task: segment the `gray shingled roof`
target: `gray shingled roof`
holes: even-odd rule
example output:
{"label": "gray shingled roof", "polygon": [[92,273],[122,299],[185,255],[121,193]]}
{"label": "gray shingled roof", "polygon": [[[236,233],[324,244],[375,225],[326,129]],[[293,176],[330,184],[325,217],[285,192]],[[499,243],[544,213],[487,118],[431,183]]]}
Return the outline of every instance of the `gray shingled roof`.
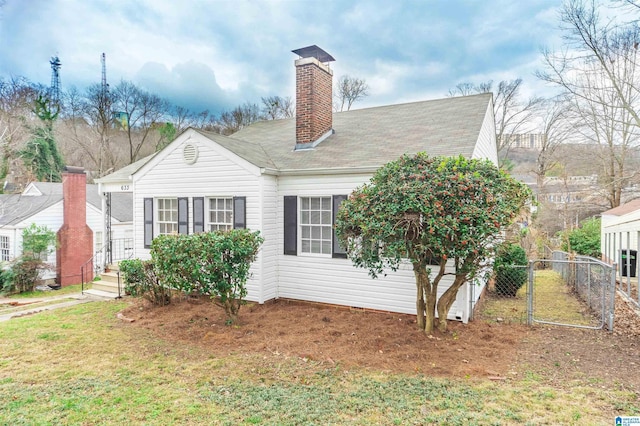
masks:
{"label": "gray shingled roof", "polygon": [[[471,96],[457,97],[356,110],[333,114],[333,128],[336,132],[311,150],[293,151],[295,144],[295,119],[257,122],[222,140],[214,134],[202,133],[240,156],[261,167],[274,167],[280,171],[314,169],[378,167],[403,155],[425,151],[430,155],[461,155],[471,157],[491,99],[491,94],[481,94]],[[233,144],[239,140],[245,142]]]}
{"label": "gray shingled roof", "polygon": [[[14,225],[46,209],[63,200],[62,183],[39,182],[35,182],[34,186],[43,194],[38,196],[27,196],[20,194],[0,194],[0,225]],[[133,217],[132,200],[132,193],[114,193],[112,196],[112,217],[122,222],[131,222]],[[87,187],[87,201],[99,210],[102,208],[100,196],[98,192],[98,186],[89,184]]]}
{"label": "gray shingled roof", "polygon": [[[270,169],[277,173],[291,171],[309,171],[339,169],[366,169],[373,170],[405,154],[413,154],[424,151],[433,156],[447,156],[460,155],[472,157],[491,99],[491,94],[474,95],[362,109],[333,114],[333,128],[335,132],[312,149],[293,151],[296,144],[295,127],[295,118],[257,122],[228,137],[215,133],[192,129],[258,167]],[[155,154],[97,180],[103,183],[125,181],[146,164]]]}

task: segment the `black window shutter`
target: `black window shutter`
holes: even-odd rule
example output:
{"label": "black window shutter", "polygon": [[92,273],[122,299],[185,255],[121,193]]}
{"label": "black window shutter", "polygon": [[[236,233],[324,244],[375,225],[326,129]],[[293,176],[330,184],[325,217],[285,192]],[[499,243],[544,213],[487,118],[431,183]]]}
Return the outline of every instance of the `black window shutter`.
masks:
{"label": "black window shutter", "polygon": [[284,255],[297,255],[297,196],[284,196]]}
{"label": "black window shutter", "polygon": [[246,229],[246,197],[233,197],[233,229]]}
{"label": "black window shutter", "polygon": [[188,234],[188,198],[182,197],[178,199],[178,234]]}
{"label": "black window shutter", "polygon": [[199,233],[204,232],[204,197],[193,197],[193,233]]}
{"label": "black window shutter", "polygon": [[346,249],[342,248],[339,243],[335,229],[336,218],[338,210],[342,202],[347,199],[347,195],[333,195],[332,216],[333,233],[332,250],[332,257],[337,258],[347,258]]}
{"label": "black window shutter", "polygon": [[153,238],[153,198],[144,198],[143,202],[144,208],[144,248],[150,248]]}

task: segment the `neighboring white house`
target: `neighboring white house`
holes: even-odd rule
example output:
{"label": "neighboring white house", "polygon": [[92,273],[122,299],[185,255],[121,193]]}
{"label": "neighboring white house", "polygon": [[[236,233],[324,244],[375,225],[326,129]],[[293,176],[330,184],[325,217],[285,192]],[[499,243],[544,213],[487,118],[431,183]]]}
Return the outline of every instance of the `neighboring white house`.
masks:
{"label": "neighboring white house", "polygon": [[[22,254],[22,231],[33,223],[39,226],[47,226],[50,230],[57,232],[63,224],[63,183],[32,182],[19,194],[0,194],[0,261],[10,261]],[[111,218],[111,230],[113,239],[132,238],[132,194],[114,194],[112,199]],[[102,199],[99,193],[97,185],[87,185],[86,194],[86,214],[87,224],[93,232],[94,238],[93,252],[100,250],[105,243],[103,235],[104,223],[102,211]],[[56,264],[56,251],[54,246],[46,261],[54,267]],[[51,271],[43,278],[50,278],[55,277],[55,271]]]}
{"label": "neighboring white house", "polygon": [[[462,155],[469,158],[486,158],[497,164],[495,129],[491,94],[484,94],[331,113],[331,70],[325,62],[333,60],[327,53],[313,46],[296,51],[303,58],[296,60],[297,100],[297,118],[258,122],[228,137],[193,129],[186,130],[162,151],[97,181],[101,192],[133,192],[134,257],[149,258],[151,241],[156,235],[174,233],[193,233],[218,229],[245,228],[261,231],[264,242],[248,283],[248,299],[261,303],[278,297],[405,313],[416,313],[415,279],[410,265],[373,281],[364,269],[355,268],[337,243],[332,226],[339,204],[352,190],[368,181],[380,166],[401,156],[424,151],[431,155]],[[448,317],[467,322],[484,286],[484,281],[462,286]],[[446,290],[448,282],[439,288],[440,295]]]}
{"label": "neighboring white house", "polygon": [[631,250],[640,252],[640,199],[636,199],[615,208],[603,212],[601,218],[601,249],[603,256],[603,260],[613,263],[618,263],[618,270],[620,273],[623,269],[623,263],[627,262],[626,258],[622,261],[622,253]]}

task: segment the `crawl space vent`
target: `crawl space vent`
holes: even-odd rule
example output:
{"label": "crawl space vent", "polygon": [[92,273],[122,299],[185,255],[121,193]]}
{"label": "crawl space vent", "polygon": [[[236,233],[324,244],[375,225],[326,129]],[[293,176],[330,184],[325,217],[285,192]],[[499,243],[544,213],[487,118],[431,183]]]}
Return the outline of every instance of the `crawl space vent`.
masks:
{"label": "crawl space vent", "polygon": [[197,159],[198,155],[198,151],[197,146],[191,143],[186,143],[183,149],[183,159],[186,164],[190,165],[195,163]]}

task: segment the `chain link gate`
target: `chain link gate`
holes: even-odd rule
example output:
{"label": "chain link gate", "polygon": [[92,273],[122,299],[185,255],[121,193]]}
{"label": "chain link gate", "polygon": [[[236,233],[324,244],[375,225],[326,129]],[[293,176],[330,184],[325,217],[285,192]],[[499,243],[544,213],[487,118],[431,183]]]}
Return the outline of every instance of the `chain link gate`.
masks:
{"label": "chain link gate", "polygon": [[609,265],[594,258],[583,256],[572,257],[566,252],[554,251],[551,259],[530,261],[528,271],[527,311],[529,324],[538,323],[592,329],[606,328],[612,332],[614,316],[615,278],[616,265]]}

